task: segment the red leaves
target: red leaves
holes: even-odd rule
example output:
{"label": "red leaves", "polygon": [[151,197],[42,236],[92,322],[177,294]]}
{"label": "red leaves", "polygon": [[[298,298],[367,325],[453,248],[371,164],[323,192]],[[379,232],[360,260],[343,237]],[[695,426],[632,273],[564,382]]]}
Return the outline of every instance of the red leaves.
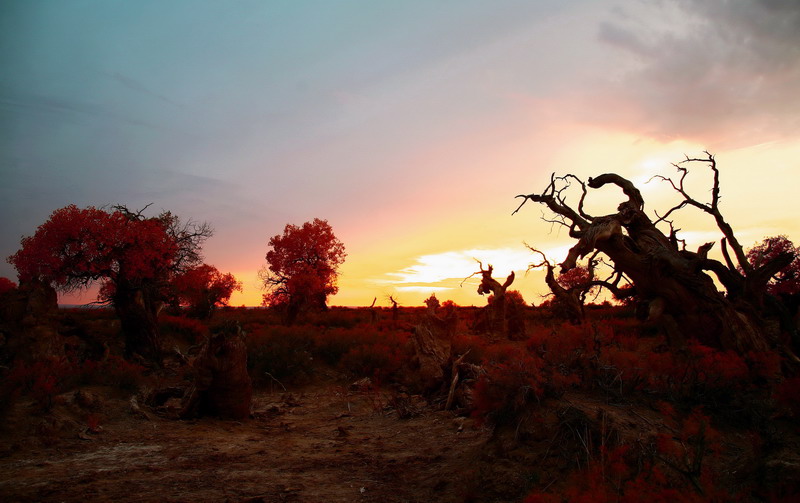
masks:
{"label": "red leaves", "polygon": [[158,219],[133,219],[118,210],[109,212],[92,207],[80,209],[72,204],[53,212],[48,220],[38,228],[35,234],[22,239],[22,248],[8,259],[16,268],[22,281],[38,278],[53,284],[63,290],[70,290],[83,287],[96,280],[109,279],[116,282],[120,279],[154,278],[164,273],[174,261],[178,246],[168,234],[164,222]]}
{"label": "red leaves", "polygon": [[0,277],[0,295],[4,294],[7,292],[14,290],[18,286],[14,282],[4,277]]}
{"label": "red leaves", "polygon": [[800,293],[800,247],[796,247],[784,234],[767,238],[747,252],[747,260],[753,268],[758,268],[770,262],[783,253],[790,253],[794,255],[792,262],[786,267],[781,270],[769,281],[767,289],[770,294],[777,295],[788,295]]}
{"label": "red leaves", "polygon": [[242,291],[242,284],[231,273],[223,274],[214,266],[205,263],[187,270],[173,279],[172,284],[179,301],[182,305],[187,305],[200,317],[207,317],[215,307],[226,305],[234,291]]}
{"label": "red leaves", "polygon": [[501,347],[483,363],[487,373],[479,379],[475,387],[475,407],[473,413],[476,417],[486,417],[497,425],[512,420],[528,404],[542,399],[546,396],[560,395],[567,387],[577,384],[578,377],[561,371],[557,366],[548,364],[537,355],[521,348],[511,347]]}
{"label": "red leaves", "polygon": [[589,270],[586,266],[576,266],[558,276],[557,281],[562,287],[568,290],[582,286],[586,284],[592,280]]}
{"label": "red leaves", "polygon": [[265,304],[276,306],[294,303],[308,305],[324,304],[328,296],[337,293],[336,281],[338,274],[338,268],[344,261],[346,256],[344,245],[336,238],[330,225],[325,220],[315,219],[311,222],[306,222],[300,227],[287,224],[282,235],[273,236],[268,243],[272,249],[266,255],[268,270],[262,271],[261,276],[268,291],[264,298]]}

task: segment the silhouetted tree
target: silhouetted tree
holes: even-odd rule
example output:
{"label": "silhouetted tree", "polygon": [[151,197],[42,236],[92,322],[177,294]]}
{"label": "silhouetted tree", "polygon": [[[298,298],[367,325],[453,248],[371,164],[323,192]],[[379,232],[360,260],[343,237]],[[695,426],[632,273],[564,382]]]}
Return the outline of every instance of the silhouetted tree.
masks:
{"label": "silhouetted tree", "polygon": [[396,323],[398,321],[399,317],[399,309],[397,300],[392,296],[389,296],[389,300],[392,304],[392,322]]}
{"label": "silhouetted tree", "polygon": [[376,302],[378,297],[374,297],[373,301],[369,307],[370,319],[370,323],[373,324],[377,323],[378,319],[378,313],[375,307]]}
{"label": "silhouetted tree", "polygon": [[574,274],[568,278],[568,285],[564,285],[555,278],[554,267],[542,252],[536,249],[528,247],[530,250],[541,255],[542,261],[529,265],[529,270],[534,268],[545,267],[546,270],[545,281],[550,289],[553,296],[551,303],[554,315],[568,319],[572,324],[580,324],[584,319],[585,314],[584,310],[583,299],[581,296],[582,288],[585,282],[580,282],[584,275],[583,270],[578,274]]}
{"label": "silhouetted tree", "polygon": [[216,307],[226,306],[233,292],[242,290],[242,284],[231,273],[223,274],[216,267],[206,264],[201,264],[186,270],[172,279],[173,292],[179,304],[188,306],[190,316],[205,319],[210,317]]}
{"label": "silhouetted tree", "polygon": [[[751,350],[764,350],[777,342],[778,336],[764,320],[763,300],[769,280],[794,259],[793,253],[782,253],[756,268],[749,262],[731,227],[725,220],[719,208],[720,195],[719,174],[714,157],[706,152],[706,158],[688,158],[675,165],[679,174],[677,179],[661,177],[682,199],[678,204],[653,220],[644,213],[644,201],[639,190],[628,180],[614,173],[604,174],[584,182],[574,175],[551,176],[550,182],[542,193],[516,196],[523,199],[515,214],[528,201],[540,203],[548,207],[556,216],[550,220],[568,227],[570,236],[578,240],[561,266],[562,273],[576,267],[577,260],[597,250],[610,258],[616,274],[624,275],[632,281],[639,300],[648,303],[648,320],[660,322],[674,346],[680,346],[682,335],[696,337],[708,344],[745,353]],[[724,237],[721,242],[725,263],[709,258],[707,254],[713,243],[707,243],[695,251],[687,250],[670,223],[670,234],[663,233],[656,225],[668,222],[670,214],[687,206],[692,206],[712,216]],[[603,216],[592,216],[584,210],[587,188],[598,189],[610,184],[620,188],[627,198],[618,207],[616,213]],[[703,163],[712,171],[713,179],[710,203],[702,203],[688,194],[684,182],[693,163]],[[567,189],[574,183],[582,192],[575,207],[567,202]],[[727,291],[727,295],[718,291],[709,273],[714,273]],[[729,248],[733,251],[738,265],[734,264]]]}
{"label": "silhouetted tree", "polygon": [[529,270],[534,268],[545,267],[545,281],[551,291],[553,298],[550,304],[554,315],[567,319],[574,324],[579,324],[585,319],[585,311],[584,307],[587,295],[595,291],[601,284],[621,295],[626,292],[619,292],[618,283],[622,279],[621,275],[615,274],[606,281],[598,281],[595,277],[596,259],[597,251],[589,258],[587,266],[579,265],[556,276],[553,265],[540,250],[527,246],[531,251],[540,255],[542,261],[530,265]]}
{"label": "silhouetted tree", "polygon": [[508,276],[503,284],[492,278],[493,266],[489,265],[487,269],[484,269],[481,261],[478,261],[480,269],[472,275],[481,274],[481,281],[477,290],[480,295],[490,294],[487,307],[488,319],[488,330],[497,335],[507,336],[509,334],[508,325],[506,303],[506,290],[513,282],[516,274],[512,271]]}
{"label": "silhouetted tree", "polygon": [[435,314],[438,309],[441,305],[440,301],[439,301],[434,292],[424,302],[427,308],[428,314]]}
{"label": "silhouetted tree", "polygon": [[106,210],[89,207],[83,210],[71,205],[55,211],[33,236],[22,238],[22,248],[8,259],[17,269],[21,282],[42,281],[63,292],[68,292],[84,288],[97,281],[102,281],[101,300],[111,303],[120,319],[125,339],[126,356],[137,354],[156,362],[161,358],[157,316],[165,298],[167,286],[172,276],[197,263],[200,259],[200,248],[203,241],[212,235],[212,231],[207,224],[183,223],[168,211],[150,219],[143,216],[141,211],[134,212],[121,205]]}
{"label": "silhouetted tree", "polygon": [[282,235],[273,236],[268,243],[272,249],[266,255],[267,265],[262,268],[259,274],[267,291],[263,297],[263,304],[284,310],[286,324],[293,324],[302,312],[315,309],[325,309],[328,296],[334,294],[339,290],[336,284],[339,266],[344,262],[346,255],[343,243],[336,238],[331,227],[326,220],[315,219],[311,222],[306,222],[300,227],[290,224],[286,226]]}

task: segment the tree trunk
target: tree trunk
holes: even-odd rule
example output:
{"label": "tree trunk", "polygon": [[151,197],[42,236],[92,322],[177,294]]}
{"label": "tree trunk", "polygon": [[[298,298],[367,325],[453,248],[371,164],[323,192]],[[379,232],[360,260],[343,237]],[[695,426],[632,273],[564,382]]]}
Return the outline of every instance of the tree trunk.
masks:
{"label": "tree trunk", "polygon": [[692,337],[707,345],[724,349],[734,350],[742,354],[752,350],[762,351],[767,349],[769,336],[765,334],[754,312],[741,311],[722,293],[718,290],[712,279],[701,268],[703,257],[693,253],[679,250],[657,229],[643,213],[637,210],[624,224],[628,237],[619,231],[594,243],[596,248],[610,257],[617,269],[629,277],[635,285],[640,300],[648,303],[648,321],[662,326],[672,346],[681,347],[687,337]]}
{"label": "tree trunk", "polygon": [[125,340],[125,358],[131,358],[137,354],[148,361],[160,364],[162,356],[161,340],[159,332],[157,319],[160,303],[153,300],[153,295],[147,295],[147,289],[133,288],[117,285],[113,300],[114,308],[120,320]]}
{"label": "tree trunk", "polygon": [[[765,308],[764,295],[769,278],[792,261],[792,254],[784,254],[757,268],[752,267],[747,261],[741,246],[719,210],[719,172],[712,154],[706,159],[685,159],[686,163],[701,161],[708,164],[714,175],[711,203],[705,204],[694,199],[685,191],[684,180],[689,170],[677,163],[680,179],[674,180],[662,177],[683,199],[654,222],[644,213],[644,201],[639,190],[628,180],[614,173],[607,173],[583,182],[571,173],[561,177],[551,176],[550,183],[542,194],[518,195],[524,199],[515,213],[529,200],[544,204],[559,217],[556,221],[569,228],[570,237],[578,239],[561,266],[563,272],[572,269],[580,259],[597,249],[611,259],[618,278],[624,275],[632,281],[638,298],[648,304],[648,321],[664,328],[673,347],[683,345],[685,338],[693,337],[710,346],[737,351],[740,355],[752,351],[763,351],[777,345],[779,333],[774,322],[775,315]],[[675,229],[667,236],[656,227],[674,212],[688,205],[712,215],[725,238],[721,241],[725,264],[708,258],[707,254],[713,243],[702,245],[696,253],[680,248]],[[608,184],[616,185],[629,198],[618,206],[616,214],[594,217],[586,213],[583,205],[588,188],[597,189]],[[578,183],[583,192],[576,210],[568,206],[563,192],[573,183]],[[727,294],[720,292],[707,271],[713,272],[724,286]],[[735,266],[728,253],[727,243],[732,247],[739,264]],[[605,286],[616,289],[615,285],[600,281]]]}
{"label": "tree trunk", "polygon": [[551,304],[557,314],[567,318],[572,324],[577,325],[581,324],[585,317],[584,307],[577,293],[569,291],[562,287],[555,278],[554,271],[554,267],[547,261],[545,261],[546,273],[545,281],[554,296]]}
{"label": "tree trunk", "polygon": [[482,279],[477,291],[480,295],[491,294],[487,307],[489,322],[489,332],[497,336],[509,337],[506,303],[506,292],[508,288],[513,282],[516,274],[512,271],[502,285],[492,277],[493,269],[493,265],[488,265],[488,268],[484,270],[481,262],[479,261]]}
{"label": "tree trunk", "polygon": [[194,383],[185,396],[180,417],[184,418],[207,415],[240,420],[249,417],[252,397],[252,384],[247,369],[247,350],[241,328],[236,322],[229,322],[206,340],[192,366],[194,374]]}

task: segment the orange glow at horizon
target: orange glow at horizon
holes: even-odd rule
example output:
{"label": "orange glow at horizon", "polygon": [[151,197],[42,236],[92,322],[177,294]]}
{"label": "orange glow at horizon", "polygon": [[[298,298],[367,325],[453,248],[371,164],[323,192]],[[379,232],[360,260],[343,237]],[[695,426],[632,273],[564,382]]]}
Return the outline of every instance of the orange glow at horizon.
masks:
{"label": "orange glow at horizon", "polygon": [[[604,131],[580,125],[554,126],[554,131],[572,139],[530,168],[538,142],[533,135],[508,134],[506,143],[487,144],[481,154],[466,158],[458,157],[458,142],[429,152],[430,158],[418,157],[414,162],[433,169],[451,157],[450,162],[463,165],[466,173],[476,173],[487,167],[499,167],[489,176],[466,177],[448,185],[441,179],[433,187],[420,180],[419,204],[402,201],[341,225],[331,218],[335,233],[344,242],[348,255],[338,278],[339,293],[329,299],[329,305],[364,306],[377,299],[376,305],[387,307],[389,294],[407,306],[419,305],[434,292],[440,300],[452,300],[460,305],[485,305],[486,299],[476,294],[477,279],[463,280],[478,270],[478,260],[494,266],[496,279],[514,270],[517,278],[511,288],[521,292],[526,301],[538,304],[547,291],[541,271],[524,272],[535,258],[522,243],[544,250],[551,261],[560,262],[574,242],[563,228],[542,221],[542,209],[529,202],[517,215],[511,216],[519,201],[513,196],[543,190],[552,172],[575,174],[583,179],[605,172],[615,172],[632,180],[644,194],[648,215],[670,208],[675,202],[675,193],[665,183],[649,179],[656,174],[675,176],[676,170],[670,163],[682,161],[685,155],[701,156],[705,146],[682,140],[662,142],[619,131]],[[785,234],[796,243],[800,242],[800,224],[796,219],[800,203],[794,194],[800,158],[800,141],[714,151],[721,174],[721,211],[747,249],[769,235]],[[257,275],[267,249],[257,249],[245,262],[231,264],[217,256],[208,256],[206,261],[224,272],[231,272],[243,286],[243,292],[233,292],[229,305],[260,306],[263,293]],[[687,208],[676,213],[676,224],[690,249],[708,241],[719,241],[720,234],[711,216]],[[586,208],[593,215],[613,213],[622,195],[611,186],[588,194]],[[690,170],[692,192],[699,200],[707,200],[710,183],[706,167],[698,163]],[[90,291],[79,295],[81,304],[94,300]],[[754,178],[787,182],[754,184]],[[61,298],[63,303],[74,303],[75,294]],[[471,137],[464,137],[465,144],[476,140]]]}

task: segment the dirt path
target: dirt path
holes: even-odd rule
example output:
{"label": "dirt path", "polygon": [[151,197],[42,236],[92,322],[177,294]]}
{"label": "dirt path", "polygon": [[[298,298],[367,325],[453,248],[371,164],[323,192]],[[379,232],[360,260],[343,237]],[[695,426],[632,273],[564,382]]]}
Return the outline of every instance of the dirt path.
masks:
{"label": "dirt path", "polygon": [[446,412],[426,408],[410,419],[399,419],[381,394],[348,391],[332,384],[293,394],[275,393],[257,395],[254,418],[241,422],[201,419],[193,421],[175,421],[153,415],[151,420],[130,414],[128,402],[123,399],[105,401],[103,431],[95,435],[81,434],[78,424],[72,424],[73,432],[48,447],[42,446],[39,417],[29,423],[29,437],[15,437],[4,431],[6,450],[0,458],[0,501],[112,501],[399,502],[462,501],[466,478],[488,433]]}

